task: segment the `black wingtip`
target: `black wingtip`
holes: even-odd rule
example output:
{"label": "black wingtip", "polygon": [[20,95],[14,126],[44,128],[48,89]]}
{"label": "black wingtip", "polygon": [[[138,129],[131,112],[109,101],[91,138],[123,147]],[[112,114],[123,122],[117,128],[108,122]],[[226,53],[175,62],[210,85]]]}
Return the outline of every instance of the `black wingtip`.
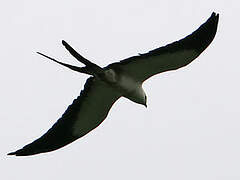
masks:
{"label": "black wingtip", "polygon": [[[219,18],[219,14],[212,12],[211,16],[207,19],[205,23],[204,23],[196,30],[191,34],[182,39],[171,44],[169,44],[163,47],[158,48],[149,52],[145,54],[141,54],[142,57],[147,56],[158,55],[167,51],[169,52],[167,53],[174,52],[184,49],[189,49],[197,51],[199,54],[205,50],[210,44],[213,40],[216,34]],[[126,64],[129,61],[125,61]]]}
{"label": "black wingtip", "polygon": [[31,149],[31,146],[27,145],[21,149],[17,150],[18,151],[8,153],[7,155],[14,156],[28,156],[35,155],[41,153],[46,152],[48,151],[38,151],[34,149]]}
{"label": "black wingtip", "polygon": [[20,149],[18,150],[17,151],[8,153],[7,155],[14,156],[23,156],[34,155],[28,152],[23,150],[24,149]]}
{"label": "black wingtip", "polygon": [[219,13],[213,12],[212,11],[211,17],[208,19],[213,19],[214,18],[216,22],[217,23],[218,23],[219,17]]}
{"label": "black wingtip", "polygon": [[212,12],[211,16],[208,18],[206,22],[201,25],[198,29],[184,39],[184,47],[188,49],[195,49],[199,54],[205,50],[210,44],[213,40],[216,34],[218,25],[219,18],[219,14]]}
{"label": "black wingtip", "polygon": [[33,155],[30,153],[27,152],[29,151],[25,151],[22,149],[20,149],[14,152],[11,152],[6,155],[10,155],[21,156]]}
{"label": "black wingtip", "polygon": [[[219,18],[219,14],[214,12],[213,12],[210,18],[199,28],[198,33],[196,33],[196,38],[197,36],[202,39],[201,43],[202,47],[198,49],[201,51],[202,51],[207,48],[210,43],[211,43],[215,36],[217,31],[218,24]],[[203,38],[206,37],[208,38]]]}
{"label": "black wingtip", "polygon": [[219,17],[219,14],[215,12],[212,12],[211,16],[215,16]]}
{"label": "black wingtip", "polygon": [[16,152],[10,152],[12,153],[8,153],[7,155],[16,155]]}

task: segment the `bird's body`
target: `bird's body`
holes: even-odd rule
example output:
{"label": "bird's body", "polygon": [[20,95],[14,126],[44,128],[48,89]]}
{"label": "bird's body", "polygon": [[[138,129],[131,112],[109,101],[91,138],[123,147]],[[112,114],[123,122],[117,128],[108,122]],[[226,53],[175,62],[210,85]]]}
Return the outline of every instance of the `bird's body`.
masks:
{"label": "bird's body", "polygon": [[91,75],[85,84],[84,88],[81,92],[79,97],[73,101],[72,105],[70,105],[62,116],[45,134],[38,139],[15,152],[9,153],[9,155],[24,156],[37,154],[52,151],[60,148],[70,143],[83,136],[101,124],[106,117],[113,104],[122,96],[127,98],[136,103],[146,106],[146,95],[142,87],[142,83],[150,77],[159,73],[180,68],[185,66],[190,63],[200,55],[205,50],[215,37],[219,16],[218,14],[212,13],[211,17],[195,31],[187,37],[163,47],[158,48],[147,53],[125,59],[119,62],[113,63],[106,67],[102,68],[86,59],[79,54],[69,45],[64,41],[62,42],[66,49],[79,61],[85,65],[85,67],[78,67],[63,63],[41,53],[39,54],[75,71]]}
{"label": "bird's body", "polygon": [[111,69],[105,69],[104,72],[104,78],[102,81],[109,85],[111,87],[116,91],[118,91],[120,95],[125,97],[131,100],[136,103],[145,105],[145,97],[146,95],[142,87],[142,82],[139,81],[135,79],[126,72],[123,70],[116,69],[116,70],[109,68]]}

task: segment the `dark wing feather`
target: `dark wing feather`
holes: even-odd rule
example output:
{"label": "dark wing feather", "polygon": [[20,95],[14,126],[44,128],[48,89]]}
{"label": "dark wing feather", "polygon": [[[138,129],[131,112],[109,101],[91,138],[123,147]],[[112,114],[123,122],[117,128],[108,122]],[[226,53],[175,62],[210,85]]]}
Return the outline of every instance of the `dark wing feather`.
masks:
{"label": "dark wing feather", "polygon": [[188,36],[180,40],[162,47],[156,49],[149,52],[145,54],[141,54],[138,56],[131,57],[127,59],[121,61],[117,63],[110,64],[107,68],[115,68],[122,69],[137,80],[142,82],[154,75],[165,71],[174,70],[179,68],[185,66],[191,62],[203,52],[213,40],[215,36],[217,28],[219,16],[218,14],[212,13],[211,17],[194,32]]}
{"label": "dark wing feather", "polygon": [[80,96],[76,99],[73,102],[68,108],[59,120],[42,136],[38,139],[31,143],[25,146],[21,149],[14,152],[7,154],[9,155],[24,156],[47,152],[55,150],[60,148],[70,143],[83,136],[98,126],[106,117],[110,109],[114,103],[120,96],[120,95],[107,85],[100,81],[92,77],[87,80],[83,91],[81,91]]}

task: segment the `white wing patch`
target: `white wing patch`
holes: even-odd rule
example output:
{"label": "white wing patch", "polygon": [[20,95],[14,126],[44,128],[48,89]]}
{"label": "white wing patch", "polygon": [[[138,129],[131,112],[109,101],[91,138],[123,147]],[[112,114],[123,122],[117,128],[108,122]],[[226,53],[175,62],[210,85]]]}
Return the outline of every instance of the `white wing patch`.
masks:
{"label": "white wing patch", "polygon": [[167,53],[159,55],[153,56],[151,56],[133,61],[127,64],[123,65],[123,69],[129,73],[130,75],[136,79],[141,82],[156,74],[166,71],[173,70],[177,69],[184,66],[188,64],[200,54],[197,51],[193,50],[181,50],[183,51],[179,51],[172,53]]}

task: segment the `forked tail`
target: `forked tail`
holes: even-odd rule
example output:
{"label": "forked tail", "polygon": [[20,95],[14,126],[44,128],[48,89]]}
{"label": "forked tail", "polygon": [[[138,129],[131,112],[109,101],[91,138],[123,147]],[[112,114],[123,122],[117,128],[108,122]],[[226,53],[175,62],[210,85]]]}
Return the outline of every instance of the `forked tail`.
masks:
{"label": "forked tail", "polygon": [[104,72],[102,68],[86,59],[74,50],[68,43],[63,40],[62,43],[66,49],[70,52],[71,55],[77,59],[77,60],[85,65],[85,67],[79,67],[71,65],[64,63],[61,62],[57,60],[42,53],[38,52],[37,53],[59,64],[69,68],[70,69],[79,72],[95,76],[99,76],[98,75],[103,73]]}

